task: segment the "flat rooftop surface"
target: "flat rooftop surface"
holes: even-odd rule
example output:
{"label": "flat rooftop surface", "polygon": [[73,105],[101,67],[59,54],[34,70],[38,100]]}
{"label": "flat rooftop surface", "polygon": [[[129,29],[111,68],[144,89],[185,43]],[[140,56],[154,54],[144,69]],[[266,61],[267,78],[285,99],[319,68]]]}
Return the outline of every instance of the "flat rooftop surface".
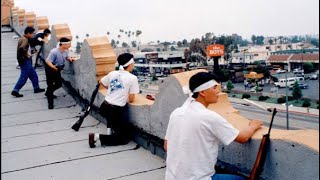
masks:
{"label": "flat rooftop surface", "polygon": [[[1,39],[2,43],[1,50],[1,179],[6,180],[107,180],[115,179],[124,180],[163,180],[165,172],[165,161],[161,158],[142,148],[135,149],[137,144],[133,142],[123,146],[105,147],[101,147],[100,143],[96,143],[97,147],[92,149],[88,145],[88,132],[106,133],[106,126],[89,115],[85,119],[81,129],[77,133],[70,128],[79,118],[80,113],[82,109],[69,94],[61,88],[54,93],[58,96],[54,101],[54,110],[48,110],[47,98],[44,93],[34,94],[32,85],[29,79],[20,92],[25,96],[21,98],[15,98],[10,94],[20,74],[20,70],[16,68],[16,51],[18,39],[13,37],[17,35],[12,32],[1,33]],[[41,88],[47,88],[45,77],[45,73],[43,68],[36,68],[38,75]]]}

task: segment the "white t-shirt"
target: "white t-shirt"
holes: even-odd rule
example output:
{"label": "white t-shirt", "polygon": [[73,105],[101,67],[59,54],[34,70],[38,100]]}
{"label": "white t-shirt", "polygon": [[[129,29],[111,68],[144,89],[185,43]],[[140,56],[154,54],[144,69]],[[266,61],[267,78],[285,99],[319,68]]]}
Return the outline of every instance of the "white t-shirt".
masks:
{"label": "white t-shirt", "polygon": [[218,147],[220,142],[227,146],[238,136],[239,131],[236,129],[221,116],[215,112],[207,109],[200,103],[196,101],[192,101],[184,112],[186,113],[181,113],[182,109],[181,107],[174,110],[170,117],[165,139],[167,140],[167,154],[166,165],[167,163],[165,178],[167,180],[211,180],[211,176],[216,172],[214,168],[217,161],[218,153]]}
{"label": "white t-shirt", "polygon": [[110,104],[123,107],[124,106],[125,106],[128,101],[129,94],[138,94],[139,92],[139,86],[138,81],[136,76],[132,74],[127,71],[123,71],[119,70],[121,71],[113,71],[111,72],[107,75],[100,79],[103,85],[108,87],[107,95],[105,96],[105,100]]}

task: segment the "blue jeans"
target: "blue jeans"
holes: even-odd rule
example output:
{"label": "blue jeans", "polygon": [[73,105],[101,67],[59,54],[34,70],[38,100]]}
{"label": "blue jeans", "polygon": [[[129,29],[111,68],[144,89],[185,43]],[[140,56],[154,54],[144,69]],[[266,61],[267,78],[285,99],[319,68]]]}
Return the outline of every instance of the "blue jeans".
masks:
{"label": "blue jeans", "polygon": [[32,65],[32,60],[31,58],[27,60],[20,65],[21,73],[19,78],[13,90],[14,91],[19,92],[21,88],[25,85],[28,79],[28,77],[31,81],[34,89],[38,89],[39,87],[38,75],[37,74],[35,70]]}
{"label": "blue jeans", "polygon": [[240,176],[229,174],[215,174],[212,176],[212,180],[245,180],[245,178]]}

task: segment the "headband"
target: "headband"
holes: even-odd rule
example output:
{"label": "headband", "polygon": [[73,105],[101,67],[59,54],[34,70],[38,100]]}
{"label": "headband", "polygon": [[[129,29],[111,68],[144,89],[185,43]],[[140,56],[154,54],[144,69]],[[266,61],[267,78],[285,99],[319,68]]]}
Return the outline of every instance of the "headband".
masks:
{"label": "headband", "polygon": [[218,85],[217,81],[213,80],[211,80],[209,81],[205,83],[204,83],[196,88],[193,92],[190,90],[188,86],[184,86],[183,88],[183,92],[186,94],[189,94],[189,98],[187,98],[187,99],[181,107],[180,111],[178,113],[179,115],[183,115],[185,114],[187,109],[192,102],[196,100],[192,97],[193,93],[194,93],[206,90],[216,85]]}
{"label": "headband", "polygon": [[211,87],[216,86],[214,85],[218,85],[218,84],[215,80],[211,80],[197,87],[195,90],[191,91],[188,86],[184,86],[183,88],[183,92],[186,94],[188,94],[192,96],[194,92],[195,93],[198,92],[203,91],[210,88]]}
{"label": "headband", "polygon": [[67,42],[58,42],[61,44],[70,44],[72,42],[69,41]]}
{"label": "headband", "polygon": [[126,67],[133,63],[134,63],[134,59],[132,57],[126,64],[122,65],[120,65],[119,69],[122,70],[124,70],[124,67]]}

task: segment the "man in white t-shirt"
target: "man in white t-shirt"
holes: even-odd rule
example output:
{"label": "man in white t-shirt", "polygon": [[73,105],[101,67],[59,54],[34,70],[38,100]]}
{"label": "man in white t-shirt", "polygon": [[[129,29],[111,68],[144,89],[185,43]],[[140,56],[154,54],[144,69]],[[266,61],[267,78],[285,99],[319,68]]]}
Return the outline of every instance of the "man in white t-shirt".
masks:
{"label": "man in white t-shirt", "polygon": [[240,131],[232,126],[227,120],[215,112],[207,109],[210,103],[217,103],[219,92],[217,79],[215,75],[205,72],[200,72],[191,77],[189,83],[189,94],[191,95],[182,106],[174,110],[171,114],[165,138],[164,148],[167,152],[167,156],[166,163],[167,165],[165,177],[166,180],[201,180],[234,179],[244,179],[243,177],[229,174],[215,174],[215,167],[217,160],[219,142],[228,145],[234,141],[241,143],[245,143],[249,140],[256,130],[262,126],[262,122],[257,120],[252,120],[244,130]]}
{"label": "man in white t-shirt", "polygon": [[105,134],[89,133],[89,146],[94,149],[95,145],[95,142],[99,140],[103,146],[111,146],[122,145],[127,144],[130,140],[131,136],[130,131],[131,131],[130,126],[127,120],[123,116],[125,108],[128,102],[134,102],[135,94],[139,94],[139,86],[137,77],[131,73],[134,68],[134,62],[133,55],[128,53],[124,53],[119,56],[117,60],[120,66],[119,71],[113,71],[99,80],[100,84],[107,88],[107,93],[105,97],[105,101],[101,104],[100,109],[100,114],[107,119],[107,124],[113,131],[113,133]]}

